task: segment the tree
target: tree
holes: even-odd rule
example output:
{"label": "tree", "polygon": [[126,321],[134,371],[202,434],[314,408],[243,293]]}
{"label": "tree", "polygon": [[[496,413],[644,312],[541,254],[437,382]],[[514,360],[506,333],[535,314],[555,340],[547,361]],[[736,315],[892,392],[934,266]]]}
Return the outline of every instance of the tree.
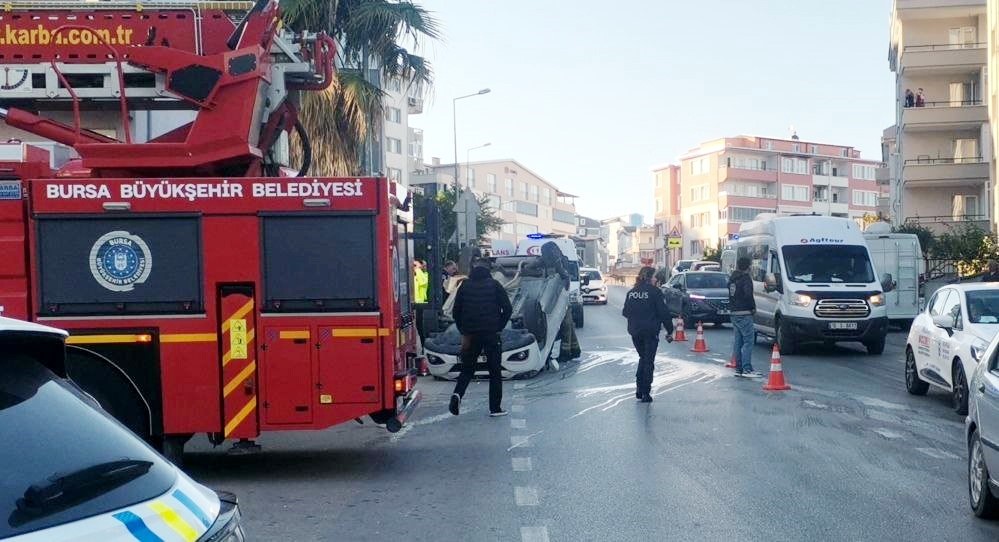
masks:
{"label": "tree", "polygon": [[893,228],[893,232],[900,233],[915,234],[919,240],[924,256],[928,258],[933,252],[935,248],[936,240],[932,231],[925,227],[917,224],[910,223],[906,223]]}
{"label": "tree", "polygon": [[[410,1],[374,0],[281,0],[284,23],[294,31],[325,31],[337,41],[337,75],[331,87],[321,92],[307,92],[303,95],[300,118],[311,140],[312,152],[312,174],[319,176],[345,176],[361,174],[362,155],[369,135],[381,122],[383,92],[367,78],[370,66],[377,65],[381,76],[388,78],[400,78],[408,83],[430,85],[433,79],[430,63],[399,44],[404,41],[417,50],[424,39],[438,39],[440,35],[438,23],[428,11]],[[293,138],[292,153],[294,161],[301,160],[301,144]]]}
{"label": "tree", "polygon": [[719,248],[705,247],[701,260],[706,261],[711,261],[721,263],[721,256],[723,249]]}
{"label": "tree", "polygon": [[[458,248],[454,240],[457,230],[457,214],[454,209],[457,200],[455,190],[449,186],[439,189],[436,198],[432,201],[421,193],[414,196],[415,228],[416,233],[425,233],[426,210],[428,205],[436,205],[439,210],[441,237],[441,241],[446,248],[442,251],[444,260],[458,260]],[[490,206],[488,196],[477,197],[480,208],[476,221],[479,236],[478,241],[481,245],[488,240],[489,234],[500,230],[505,222],[497,213],[496,209]],[[416,246],[415,255],[418,259],[426,259],[426,246]]]}

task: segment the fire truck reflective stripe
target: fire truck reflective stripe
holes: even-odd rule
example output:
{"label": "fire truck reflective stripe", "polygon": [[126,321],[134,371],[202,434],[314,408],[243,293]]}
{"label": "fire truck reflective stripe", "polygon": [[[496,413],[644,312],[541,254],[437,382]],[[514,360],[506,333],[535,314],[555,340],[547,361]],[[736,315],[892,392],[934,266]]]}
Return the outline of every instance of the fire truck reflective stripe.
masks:
{"label": "fire truck reflective stripe", "polygon": [[201,508],[185,493],[179,489],[177,489],[171,495],[193,514],[206,528],[210,527],[212,522]]}
{"label": "fire truck reflective stripe", "polygon": [[242,319],[253,309],[254,305],[254,301],[250,300],[245,304],[238,310],[229,318],[224,321],[222,325],[222,332],[224,333],[228,331],[231,324],[231,320],[237,320]]}
{"label": "fire truck reflective stripe", "polygon": [[125,526],[135,539],[141,542],[165,542],[160,537],[153,533],[141,518],[132,512],[128,511],[124,511],[111,516],[125,525]]}
{"label": "fire truck reflective stripe", "polygon": [[387,328],[344,328],[331,330],[333,337],[358,338],[356,337],[367,338],[381,336],[388,336],[391,332],[391,330]]}
{"label": "fire truck reflective stripe", "polygon": [[290,340],[303,339],[309,340],[311,336],[309,330],[300,330],[298,331],[280,331],[279,336],[280,339]]}
{"label": "fire truck reflective stripe", "polygon": [[250,401],[225,425],[225,437],[227,437],[256,409],[257,401],[255,396],[250,399]]}
{"label": "fire truck reflective stripe", "polygon": [[193,542],[198,538],[198,534],[192,526],[174,510],[160,501],[154,501],[148,505],[153,511],[157,513],[170,528],[182,537],[186,542]]}
{"label": "fire truck reflective stripe", "polygon": [[251,361],[250,364],[241,371],[224,387],[223,393],[224,397],[228,397],[236,388],[252,375],[256,367],[255,362]]}
{"label": "fire truck reflective stripe", "polygon": [[[246,340],[247,348],[252,343],[255,337],[255,329],[250,329],[247,333]],[[223,355],[223,359],[222,361],[223,367],[227,366],[230,361],[232,361],[232,355],[231,351],[226,351]]]}
{"label": "fire truck reflective stripe", "polygon": [[71,336],[66,339],[67,344],[110,344],[133,343],[140,342],[140,335],[132,334],[127,334],[123,335],[83,335]]}
{"label": "fire truck reflective stripe", "polygon": [[206,343],[211,342],[216,342],[218,338],[216,333],[193,333],[191,334],[164,334],[160,336],[160,343],[195,343],[202,342]]}

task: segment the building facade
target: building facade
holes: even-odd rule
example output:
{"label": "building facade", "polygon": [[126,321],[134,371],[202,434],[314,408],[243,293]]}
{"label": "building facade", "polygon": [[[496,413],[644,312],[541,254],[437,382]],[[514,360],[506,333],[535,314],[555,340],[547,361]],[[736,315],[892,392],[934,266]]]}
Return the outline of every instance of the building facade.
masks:
{"label": "building facade", "polygon": [[653,169],[655,180],[654,196],[656,208],[654,219],[655,237],[655,247],[654,264],[657,268],[671,266],[678,258],[681,251],[677,248],[669,249],[668,244],[668,239],[673,232],[682,236],[681,210],[681,188],[680,167],[676,165],[669,165]]}
{"label": "building facade", "polygon": [[411,173],[420,169],[422,164],[422,130],[415,129],[410,126],[411,116],[423,113],[423,90],[420,84],[406,82],[396,77],[386,81],[383,89],[383,111],[381,144],[383,151],[383,168],[379,168],[385,176],[409,186]]}
{"label": "building facade", "polygon": [[896,75],[896,99],[895,152],[890,161],[890,214],[894,224],[915,223],[939,232],[958,222],[973,222],[988,228],[995,216],[990,188],[993,184],[993,134],[988,105],[983,98],[990,96],[987,65],[990,28],[987,19],[987,0],[895,0],[892,12],[889,57],[890,68]]}
{"label": "building facade", "polygon": [[580,260],[582,266],[606,270],[608,253],[606,240],[602,236],[602,226],[600,221],[588,217],[578,216],[576,233],[573,237],[576,244]]}
{"label": "building facade", "polygon": [[861,159],[860,152],[852,147],[804,141],[795,136],[790,139],[782,139],[740,136],[706,142],[686,153],[680,160],[680,209],[683,243],[680,256],[684,258],[701,258],[707,248],[720,248],[742,225],[762,213],[828,215],[860,220],[866,215],[876,215],[880,189],[875,178],[881,162]]}
{"label": "building facade", "polygon": [[619,265],[632,262],[632,244],[634,231],[643,225],[644,220],[641,214],[635,213],[601,220],[601,237],[607,241],[607,257],[606,268],[601,269],[606,272],[610,272]]}
{"label": "building facade", "polygon": [[[506,223],[501,231],[490,234],[490,239],[499,239],[515,242],[533,233],[540,233],[572,236],[577,233],[577,219],[574,200],[575,196],[561,191],[552,184],[513,159],[506,159],[459,164],[462,169],[461,184],[478,195],[488,197],[488,203]],[[453,186],[455,164],[440,164],[439,159],[434,158],[423,173],[411,176],[414,186],[436,183],[441,186]]]}

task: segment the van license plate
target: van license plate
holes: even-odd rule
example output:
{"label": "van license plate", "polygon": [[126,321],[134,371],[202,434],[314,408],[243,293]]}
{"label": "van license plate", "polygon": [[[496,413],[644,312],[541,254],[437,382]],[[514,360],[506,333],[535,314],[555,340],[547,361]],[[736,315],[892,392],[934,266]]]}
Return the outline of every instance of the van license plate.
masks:
{"label": "van license plate", "polygon": [[829,329],[834,330],[858,330],[857,322],[831,322],[829,325]]}

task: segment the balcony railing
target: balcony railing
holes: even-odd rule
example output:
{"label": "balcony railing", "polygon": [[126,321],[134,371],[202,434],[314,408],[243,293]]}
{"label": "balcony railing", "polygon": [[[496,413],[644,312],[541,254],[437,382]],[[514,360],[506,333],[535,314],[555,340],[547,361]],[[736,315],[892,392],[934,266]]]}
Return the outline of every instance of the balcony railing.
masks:
{"label": "balcony railing", "polygon": [[960,44],[939,44],[917,45],[911,45],[903,47],[905,52],[932,51],[953,50],[986,48],[988,43],[977,42],[976,43]]}
{"label": "balcony railing", "polygon": [[972,100],[957,100],[935,101],[924,102],[924,105],[920,106],[915,105],[906,107],[906,109],[917,108],[934,108],[957,107],[961,107],[980,106],[984,104],[981,99],[974,99]]}
{"label": "balcony railing", "polygon": [[985,215],[974,214],[976,215],[964,215],[922,216],[908,217],[904,220],[906,224],[918,225],[927,227],[933,230],[940,231],[941,227],[952,228],[959,225],[967,225],[976,226],[984,230],[989,230],[991,227],[989,217]]}
{"label": "balcony railing", "polygon": [[904,165],[929,165],[952,164],[979,164],[984,163],[984,159],[980,157],[940,158],[920,157],[922,158],[908,159],[904,161]]}

